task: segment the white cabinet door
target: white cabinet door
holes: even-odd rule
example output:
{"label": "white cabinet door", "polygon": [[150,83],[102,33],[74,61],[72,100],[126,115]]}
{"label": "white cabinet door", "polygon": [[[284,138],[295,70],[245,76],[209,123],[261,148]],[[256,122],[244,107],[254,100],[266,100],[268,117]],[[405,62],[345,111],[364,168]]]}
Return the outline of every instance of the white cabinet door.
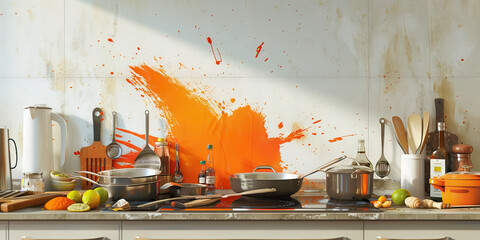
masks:
{"label": "white cabinet door", "polygon": [[0,221],[0,240],[7,240],[8,238],[7,234],[8,232],[8,222],[4,221]]}
{"label": "white cabinet door", "polygon": [[119,221],[111,222],[113,221],[10,221],[9,228],[9,240],[20,240],[23,236],[34,239],[83,239],[103,237],[107,238],[110,240],[120,240],[121,228],[121,222]]}
{"label": "white cabinet door", "polygon": [[380,221],[365,222],[365,240],[375,240],[377,236],[385,237],[395,239],[436,239],[445,237],[449,237],[454,240],[465,240],[480,239],[480,221]]}
{"label": "white cabinet door", "polygon": [[136,236],[140,237],[154,239],[324,239],[341,237],[345,237],[350,240],[363,240],[363,223],[360,221],[297,221],[123,221],[122,234],[123,240],[134,240]]}

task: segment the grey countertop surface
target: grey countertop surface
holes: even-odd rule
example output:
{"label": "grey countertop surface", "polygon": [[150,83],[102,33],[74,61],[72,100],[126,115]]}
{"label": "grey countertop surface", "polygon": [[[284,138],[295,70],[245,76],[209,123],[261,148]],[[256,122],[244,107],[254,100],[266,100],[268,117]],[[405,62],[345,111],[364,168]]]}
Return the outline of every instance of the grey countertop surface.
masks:
{"label": "grey countertop surface", "polygon": [[[19,210],[12,212],[0,212],[0,221],[23,220],[99,220],[138,221],[145,220],[149,221],[182,220],[215,221],[233,221],[238,220],[259,221],[263,220],[296,221],[318,221],[337,220],[360,221],[391,220],[480,220],[480,208],[431,209],[413,209],[402,206],[383,209],[378,212],[331,212],[311,211],[307,210],[297,211],[287,210],[283,211],[253,211],[243,210],[235,211],[227,209],[226,210],[198,211],[164,211],[160,212],[150,211],[116,211],[94,210],[87,212],[76,213],[65,211],[50,211],[44,210],[40,207],[35,207]],[[314,195],[325,194],[321,192],[300,192],[299,194]],[[380,195],[379,191],[373,192]]]}

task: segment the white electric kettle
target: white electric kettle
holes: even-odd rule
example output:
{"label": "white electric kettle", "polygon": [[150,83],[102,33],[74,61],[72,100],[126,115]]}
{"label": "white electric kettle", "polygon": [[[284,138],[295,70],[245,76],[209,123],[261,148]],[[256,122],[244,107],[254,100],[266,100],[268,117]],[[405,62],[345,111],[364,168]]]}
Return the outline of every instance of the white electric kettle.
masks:
{"label": "white electric kettle", "polygon": [[[23,120],[23,173],[38,173],[43,172],[43,176],[45,181],[45,190],[51,190],[51,186],[49,177],[51,171],[58,170],[65,164],[66,130],[66,121],[59,115],[51,112],[53,109],[43,104],[38,105],[24,107]],[[52,127],[52,120],[59,124],[61,131],[61,148],[60,165],[55,167],[53,150]]]}

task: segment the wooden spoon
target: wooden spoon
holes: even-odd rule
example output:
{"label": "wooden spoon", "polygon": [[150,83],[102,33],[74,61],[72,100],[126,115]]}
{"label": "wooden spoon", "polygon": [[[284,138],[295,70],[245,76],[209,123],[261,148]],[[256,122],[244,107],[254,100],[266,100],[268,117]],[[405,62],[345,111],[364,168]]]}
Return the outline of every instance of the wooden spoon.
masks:
{"label": "wooden spoon", "polygon": [[408,118],[408,122],[407,133],[408,143],[412,154],[416,154],[418,149],[420,148],[422,137],[422,121],[421,117],[417,114],[413,113],[415,114],[411,114]]}
{"label": "wooden spoon", "polygon": [[397,141],[405,154],[409,154],[408,145],[407,137],[404,125],[402,120],[397,116],[392,117],[392,119],[394,127]]}
{"label": "wooden spoon", "polygon": [[421,154],[424,148],[425,148],[429,133],[429,127],[430,119],[429,112],[424,112],[423,115],[422,136],[422,141],[420,149],[418,152],[418,154]]}

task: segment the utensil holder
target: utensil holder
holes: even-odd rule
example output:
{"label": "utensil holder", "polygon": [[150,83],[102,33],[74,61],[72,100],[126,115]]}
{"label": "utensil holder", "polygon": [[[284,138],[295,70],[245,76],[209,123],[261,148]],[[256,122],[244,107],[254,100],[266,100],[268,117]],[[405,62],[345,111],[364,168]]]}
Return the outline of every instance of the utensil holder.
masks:
{"label": "utensil holder", "polygon": [[424,176],[425,168],[424,164],[425,160],[425,154],[402,154],[401,159],[401,188],[410,191],[411,195],[416,197],[420,199],[424,199],[425,191]]}

